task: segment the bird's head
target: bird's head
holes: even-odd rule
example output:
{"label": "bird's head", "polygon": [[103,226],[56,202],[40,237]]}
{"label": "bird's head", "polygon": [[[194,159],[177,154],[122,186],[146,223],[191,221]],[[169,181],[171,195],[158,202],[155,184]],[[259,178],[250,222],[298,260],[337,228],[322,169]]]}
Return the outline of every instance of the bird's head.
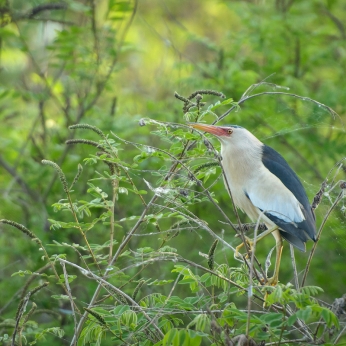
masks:
{"label": "bird's head", "polygon": [[193,127],[195,129],[207,132],[214,135],[222,142],[228,142],[232,140],[232,141],[238,139],[240,140],[246,136],[248,132],[246,129],[237,125],[219,126],[205,124],[197,123],[189,123],[189,126]]}
{"label": "bird's head", "polygon": [[232,152],[233,154],[238,153],[238,154],[247,152],[248,154],[253,155],[259,156],[262,150],[263,143],[256,138],[253,134],[244,128],[237,125],[219,126],[197,123],[188,123],[193,128],[202,131],[207,132],[216,136],[221,143],[221,147],[224,154]]}

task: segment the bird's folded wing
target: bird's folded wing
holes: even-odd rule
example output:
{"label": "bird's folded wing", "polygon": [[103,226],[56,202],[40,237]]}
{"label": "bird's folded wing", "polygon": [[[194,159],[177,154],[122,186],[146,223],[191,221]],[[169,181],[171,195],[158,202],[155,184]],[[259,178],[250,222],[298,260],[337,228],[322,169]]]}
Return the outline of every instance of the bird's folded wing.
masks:
{"label": "bird's folded wing", "polygon": [[[290,190],[288,190],[282,182],[276,177],[273,174],[270,180],[266,177],[261,177],[264,178],[256,182],[255,186],[250,186],[246,192],[253,205],[265,213],[272,215],[281,220],[288,223],[299,223],[305,220],[299,201],[295,197]],[[267,184],[269,180],[271,184]],[[267,175],[271,174],[269,171]]]}

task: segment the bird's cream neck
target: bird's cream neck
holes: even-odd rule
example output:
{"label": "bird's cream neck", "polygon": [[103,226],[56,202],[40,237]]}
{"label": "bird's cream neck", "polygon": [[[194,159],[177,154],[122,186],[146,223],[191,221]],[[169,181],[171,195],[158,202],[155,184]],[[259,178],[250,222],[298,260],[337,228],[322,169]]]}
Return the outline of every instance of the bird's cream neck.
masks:
{"label": "bird's cream neck", "polygon": [[255,137],[255,141],[247,136],[242,136],[242,138],[238,140],[238,138],[229,138],[225,140],[221,140],[221,150],[222,162],[225,172],[229,179],[233,181],[247,179],[257,174],[261,167],[262,159],[262,148],[263,144]]}

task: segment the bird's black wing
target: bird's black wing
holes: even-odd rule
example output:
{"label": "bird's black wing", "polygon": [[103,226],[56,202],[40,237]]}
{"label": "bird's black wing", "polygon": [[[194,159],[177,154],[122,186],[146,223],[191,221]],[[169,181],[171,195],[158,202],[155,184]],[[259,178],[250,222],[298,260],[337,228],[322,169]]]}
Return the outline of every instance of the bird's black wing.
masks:
{"label": "bird's black wing", "polygon": [[281,234],[284,238],[298,248],[304,251],[305,247],[305,243],[309,238],[315,241],[316,239],[315,217],[310,205],[309,201],[304,188],[298,177],[281,155],[269,146],[264,145],[262,153],[262,161],[265,167],[273,174],[280,179],[287,189],[289,189],[300,203],[302,212],[305,218],[305,220],[295,225],[292,223],[288,223],[273,215],[266,213],[266,216],[282,229]]}

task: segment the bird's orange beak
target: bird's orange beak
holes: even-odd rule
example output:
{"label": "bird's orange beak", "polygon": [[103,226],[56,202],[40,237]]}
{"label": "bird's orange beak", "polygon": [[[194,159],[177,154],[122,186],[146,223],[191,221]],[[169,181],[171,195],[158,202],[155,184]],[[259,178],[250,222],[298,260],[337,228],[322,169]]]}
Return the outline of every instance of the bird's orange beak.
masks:
{"label": "bird's orange beak", "polygon": [[189,123],[188,125],[196,129],[210,133],[217,136],[221,136],[225,134],[225,130],[221,127],[217,126],[204,124],[198,123]]}

